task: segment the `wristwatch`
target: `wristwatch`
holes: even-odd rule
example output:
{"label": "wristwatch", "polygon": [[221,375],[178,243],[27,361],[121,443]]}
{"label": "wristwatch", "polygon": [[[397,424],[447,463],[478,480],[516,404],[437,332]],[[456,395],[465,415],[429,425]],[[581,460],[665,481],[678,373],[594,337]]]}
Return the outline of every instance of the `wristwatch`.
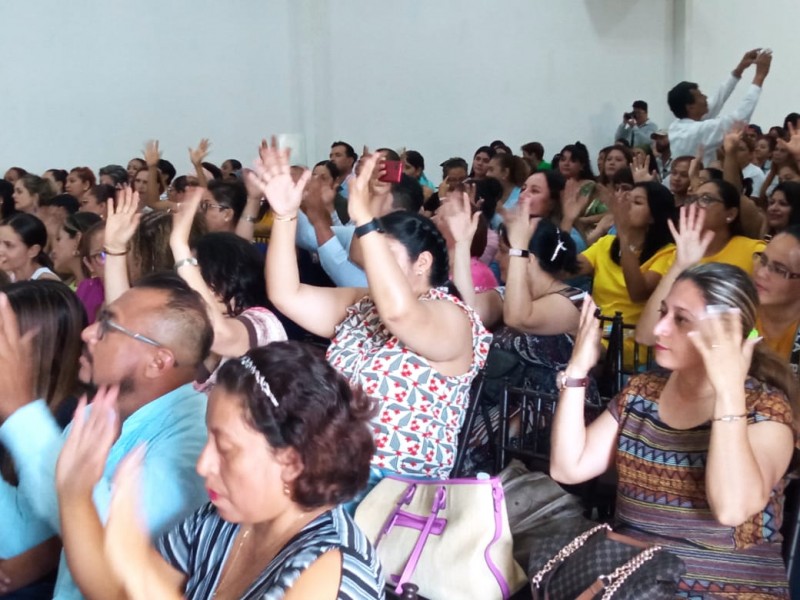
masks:
{"label": "wristwatch", "polygon": [[566,388],[570,388],[587,387],[589,382],[589,377],[577,378],[568,377],[566,371],[562,371],[556,374],[556,384],[559,391],[562,391]]}
{"label": "wristwatch", "polygon": [[374,231],[381,233],[383,233],[379,220],[374,217],[372,220],[366,223],[355,228],[354,233],[356,237],[360,238]]}
{"label": "wristwatch", "polygon": [[515,248],[510,248],[507,254],[511,257],[519,257],[528,258],[531,253],[527,250]]}

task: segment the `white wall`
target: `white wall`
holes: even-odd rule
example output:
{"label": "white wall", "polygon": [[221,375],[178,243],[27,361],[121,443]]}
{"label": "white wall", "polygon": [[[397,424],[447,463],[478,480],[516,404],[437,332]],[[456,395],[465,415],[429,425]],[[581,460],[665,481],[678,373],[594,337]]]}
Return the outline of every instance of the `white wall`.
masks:
{"label": "white wall", "polygon": [[[774,54],[771,72],[765,83],[762,95],[752,120],[766,130],[773,125],[782,125],[784,117],[790,112],[800,112],[800,79],[797,68],[799,49],[797,29],[800,22],[800,2],[796,0],[773,0],[759,4],[746,3],[739,0],[686,0],[685,42],[686,68],[681,78],[697,82],[705,92],[710,94],[738,62],[745,51],[757,47],[772,47]],[[753,67],[745,75],[727,105],[731,110],[743,94],[754,73]]]}
{"label": "white wall", "polygon": [[326,157],[331,140],[346,139],[359,149],[362,144],[413,147],[427,156],[429,175],[438,179],[437,163],[454,154],[469,158],[476,147],[500,137],[516,150],[522,142],[542,140],[549,155],[579,138],[594,152],[611,141],[614,128],[634,98],[649,101],[653,120],[666,125],[665,92],[673,77],[673,0],[439,0],[435,2],[383,0],[141,0],[135,4],[94,0],[0,1],[0,23],[23,25],[6,27],[0,39],[0,81],[4,82],[0,115],[0,170],[17,163],[33,171],[86,164],[94,168],[110,162],[125,163],[149,138],[159,137],[165,155],[181,170],[187,169],[186,146],[205,136],[212,138],[214,162],[233,156],[249,162],[259,137],[270,132],[300,133],[305,137],[306,162]]}

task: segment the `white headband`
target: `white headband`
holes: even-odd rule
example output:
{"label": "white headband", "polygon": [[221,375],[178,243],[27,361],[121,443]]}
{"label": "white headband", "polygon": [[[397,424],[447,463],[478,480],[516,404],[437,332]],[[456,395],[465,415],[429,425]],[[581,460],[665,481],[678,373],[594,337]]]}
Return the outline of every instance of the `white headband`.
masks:
{"label": "white headband", "polygon": [[242,356],[239,360],[240,364],[249,372],[253,375],[262,391],[277,409],[279,405],[278,402],[265,378],[264,377],[253,362],[248,356]]}

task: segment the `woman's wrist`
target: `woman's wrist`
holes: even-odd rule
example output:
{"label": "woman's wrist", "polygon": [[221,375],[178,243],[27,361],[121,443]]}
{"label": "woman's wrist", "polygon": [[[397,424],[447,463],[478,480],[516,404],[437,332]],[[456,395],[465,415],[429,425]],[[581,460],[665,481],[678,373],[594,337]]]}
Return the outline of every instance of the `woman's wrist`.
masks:
{"label": "woman's wrist", "polygon": [[278,222],[288,222],[295,221],[298,216],[298,211],[282,214],[278,214],[273,211],[273,221]]}

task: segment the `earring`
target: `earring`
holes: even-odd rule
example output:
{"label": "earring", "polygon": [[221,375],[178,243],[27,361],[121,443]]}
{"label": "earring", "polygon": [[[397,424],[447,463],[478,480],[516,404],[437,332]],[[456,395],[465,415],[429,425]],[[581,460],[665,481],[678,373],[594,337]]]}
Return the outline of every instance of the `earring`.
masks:
{"label": "earring", "polygon": [[288,485],[289,484],[284,483],[283,486],[283,492],[286,496],[291,497],[291,491]]}
{"label": "earring", "polygon": [[76,257],[80,256],[80,252],[77,250],[76,250],[73,252],[73,256]]}
{"label": "earring", "polygon": [[731,223],[733,219],[730,217],[729,216],[726,220],[726,222],[730,223],[730,221]]}
{"label": "earring", "polygon": [[417,270],[416,273],[417,276],[419,276],[423,275],[423,271],[421,270]]}

